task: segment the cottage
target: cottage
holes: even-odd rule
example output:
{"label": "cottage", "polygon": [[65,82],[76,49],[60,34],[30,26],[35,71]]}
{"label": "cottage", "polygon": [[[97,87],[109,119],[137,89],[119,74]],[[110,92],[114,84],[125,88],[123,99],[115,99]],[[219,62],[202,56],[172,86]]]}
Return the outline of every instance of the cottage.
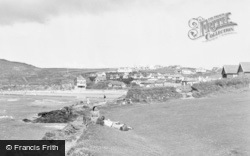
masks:
{"label": "cottage", "polygon": [[250,62],[241,62],[239,65],[238,70],[237,71],[238,75],[245,75],[250,76]]}
{"label": "cottage", "polygon": [[196,73],[206,73],[208,71],[206,69],[202,68],[197,68],[196,71]]}
{"label": "cottage", "polygon": [[188,69],[182,69],[181,72],[182,74],[191,75],[189,74],[194,74],[194,72],[192,70]]}
{"label": "cottage", "polygon": [[155,81],[149,80],[145,81],[142,81],[140,85],[142,87],[154,87],[155,85]]}
{"label": "cottage", "polygon": [[106,79],[106,73],[104,72],[99,72],[95,74],[98,76],[96,77],[105,77]]}
{"label": "cottage", "polygon": [[85,89],[86,89],[87,86],[86,79],[80,75],[80,77],[79,75],[76,79],[76,88]]}
{"label": "cottage", "polygon": [[118,81],[111,81],[108,85],[109,88],[114,88],[119,89],[126,88],[126,84],[122,82]]}
{"label": "cottage", "polygon": [[182,80],[181,84],[183,85],[181,86],[187,86],[188,85],[192,86],[195,82],[196,83],[200,82],[193,78],[184,78],[186,79]]}
{"label": "cottage", "polygon": [[222,74],[222,78],[228,78],[237,77],[238,75],[238,67],[239,69],[238,65],[224,65],[222,69],[221,76]]}
{"label": "cottage", "polygon": [[133,69],[129,67],[122,67],[118,69],[117,72],[128,73],[133,72]]}
{"label": "cottage", "polygon": [[164,80],[158,80],[156,81],[155,82],[155,86],[158,87],[163,87],[165,82]]}
{"label": "cottage", "polygon": [[109,75],[108,73],[106,77],[108,78],[106,79],[115,80],[120,78],[120,75],[117,73],[109,73]]}

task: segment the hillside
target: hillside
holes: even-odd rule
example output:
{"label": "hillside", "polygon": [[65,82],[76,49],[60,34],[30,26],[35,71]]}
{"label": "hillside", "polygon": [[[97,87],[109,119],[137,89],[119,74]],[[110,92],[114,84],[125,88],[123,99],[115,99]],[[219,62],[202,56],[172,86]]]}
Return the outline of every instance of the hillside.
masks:
{"label": "hillside", "polygon": [[3,90],[4,88],[2,87],[10,86],[18,86],[22,85],[29,86],[33,85],[50,86],[61,85],[65,83],[72,83],[75,78],[79,75],[84,75],[88,73],[95,72],[100,72],[104,71],[113,70],[108,68],[102,69],[88,69],[58,68],[41,68],[37,67],[27,64],[18,62],[14,62],[2,59],[0,59],[0,86]]}

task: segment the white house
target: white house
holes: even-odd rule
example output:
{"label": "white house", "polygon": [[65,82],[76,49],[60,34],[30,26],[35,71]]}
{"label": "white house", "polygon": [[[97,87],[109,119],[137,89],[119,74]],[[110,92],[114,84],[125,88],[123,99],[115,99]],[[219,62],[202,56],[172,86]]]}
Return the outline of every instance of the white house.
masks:
{"label": "white house", "polygon": [[182,69],[181,72],[183,74],[190,75],[188,74],[193,74],[195,73],[191,70],[187,69]]}
{"label": "white house", "polygon": [[196,71],[196,73],[206,73],[208,71],[206,69],[202,68],[197,68]]}
{"label": "white house", "polygon": [[128,67],[121,67],[119,68],[118,68],[117,72],[128,73],[133,72],[133,69]]}
{"label": "white house", "polygon": [[87,85],[85,77],[84,79],[81,75],[77,77],[76,80],[76,88],[79,89],[86,89]]}

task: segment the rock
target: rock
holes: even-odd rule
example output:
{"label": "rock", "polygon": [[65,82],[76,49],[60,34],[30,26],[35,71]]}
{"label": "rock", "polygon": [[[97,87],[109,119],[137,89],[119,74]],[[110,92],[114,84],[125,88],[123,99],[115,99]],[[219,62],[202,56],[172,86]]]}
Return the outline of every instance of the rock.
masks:
{"label": "rock", "polygon": [[21,121],[28,122],[32,122],[32,121],[28,119],[24,119]]}

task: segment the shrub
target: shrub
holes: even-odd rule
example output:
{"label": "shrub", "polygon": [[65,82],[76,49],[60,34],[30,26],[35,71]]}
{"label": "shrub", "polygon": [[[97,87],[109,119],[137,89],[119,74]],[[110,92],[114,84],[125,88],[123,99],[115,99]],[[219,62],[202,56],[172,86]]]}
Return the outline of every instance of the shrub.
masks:
{"label": "shrub", "polygon": [[247,77],[235,77],[237,78],[226,79],[216,80],[214,81],[206,82],[195,84],[192,87],[193,91],[197,91],[199,92],[194,92],[193,95],[195,97],[201,97],[206,95],[220,90],[224,88],[236,88],[236,89],[248,86],[250,82],[250,79]]}
{"label": "shrub", "polygon": [[182,95],[177,92],[176,91],[174,87],[155,87],[153,88],[133,88],[129,89],[127,93],[126,98],[132,99],[133,102],[138,102],[142,101],[146,102],[155,101],[165,101],[171,98],[180,98],[181,96]]}

